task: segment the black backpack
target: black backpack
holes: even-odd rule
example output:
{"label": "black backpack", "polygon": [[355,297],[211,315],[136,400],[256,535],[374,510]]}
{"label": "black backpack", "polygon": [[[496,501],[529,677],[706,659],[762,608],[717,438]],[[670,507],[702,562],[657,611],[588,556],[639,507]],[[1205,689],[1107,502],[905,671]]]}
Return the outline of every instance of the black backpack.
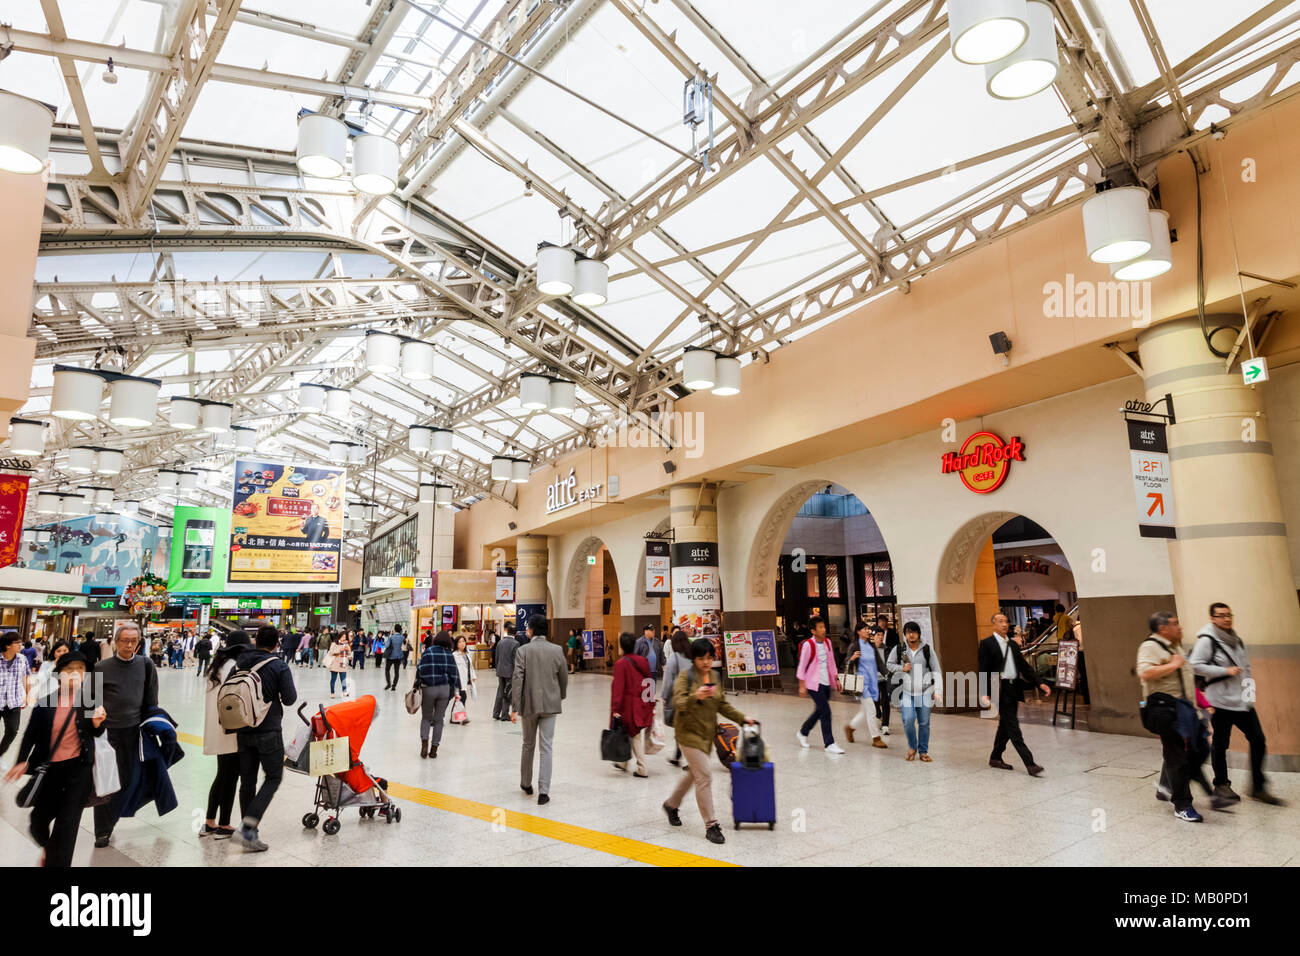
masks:
{"label": "black backpack", "polygon": [[[907,648],[905,643],[900,642],[896,647],[900,669],[891,679],[894,685],[901,685],[904,681],[905,676],[900,667],[908,661],[903,656]],[[923,651],[923,655],[925,660],[926,669],[932,672],[934,670],[929,643],[922,642],[921,646]]]}
{"label": "black backpack", "polygon": [[[1212,652],[1208,663],[1213,663],[1220,652],[1230,660],[1232,666],[1238,666],[1232,658],[1212,634],[1206,634],[1212,645]],[[1228,679],[1229,675],[1221,675],[1212,679],[1197,675],[1194,678],[1195,687],[1202,690],[1215,683]]]}

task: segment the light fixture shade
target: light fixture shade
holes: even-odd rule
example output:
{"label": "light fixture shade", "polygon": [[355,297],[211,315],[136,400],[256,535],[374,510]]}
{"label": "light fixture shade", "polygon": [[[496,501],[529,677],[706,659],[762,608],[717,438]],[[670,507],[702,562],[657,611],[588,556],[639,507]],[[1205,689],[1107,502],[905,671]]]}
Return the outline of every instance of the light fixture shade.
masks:
{"label": "light fixture shade", "polygon": [[94,372],[67,367],[55,368],[53,379],[53,390],[51,398],[51,414],[57,417],[70,420],[92,420],[98,417],[103,398],[104,379]]}
{"label": "light fixture shade", "polygon": [[229,404],[212,402],[202,406],[201,417],[201,426],[204,431],[215,434],[220,434],[228,432],[231,426],[232,408]]}
{"label": "light fixture shade", "polygon": [[253,452],[256,448],[256,441],[257,433],[255,428],[235,425],[231,427],[235,437],[235,447],[238,452]]}
{"label": "light fixture shade", "polygon": [[40,102],[5,91],[0,91],[0,170],[27,175],[39,174],[47,161],[54,114]]}
{"label": "light fixture shade", "polygon": [[38,529],[36,532],[35,539],[38,544],[46,544],[50,542],[53,534],[48,530],[42,529]]}
{"label": "light fixture shade", "polygon": [[179,489],[184,491],[188,491],[196,489],[198,484],[198,476],[197,472],[191,471],[180,471],[177,475],[177,481]]}
{"label": "light fixture shade", "polygon": [[347,460],[349,451],[349,442],[337,440],[331,440],[328,445],[329,455],[331,459],[338,462],[342,462]]}
{"label": "light fixture shade", "polygon": [[449,454],[453,451],[453,431],[449,429],[436,428],[432,430],[430,451],[433,455],[438,456]]}
{"label": "light fixture shade", "polygon": [[185,430],[193,430],[199,427],[201,416],[202,405],[198,400],[181,397],[173,397],[170,401],[170,410],[169,421],[173,428]]}
{"label": "light fixture shade", "polygon": [[718,356],[715,361],[715,373],[716,381],[712,390],[713,394],[720,396],[731,396],[740,393],[740,382],[741,364],[738,358],[730,356]]}
{"label": "light fixture shade", "polygon": [[712,389],[716,382],[716,353],[709,349],[689,348],[684,351],[683,360],[683,383],[686,388],[693,390]]}
{"label": "light fixture shade", "polygon": [[44,453],[44,424],[38,421],[10,418],[10,450],[15,453],[38,456]]}
{"label": "light fixture shade", "polygon": [[433,378],[435,350],[432,343],[413,340],[407,340],[402,343],[401,350],[401,373],[403,377],[412,380],[428,380]]}
{"label": "light fixture shade", "polygon": [[1150,250],[1144,255],[1132,261],[1120,264],[1111,264],[1110,269],[1113,277],[1122,281],[1141,281],[1151,279],[1168,272],[1172,267],[1172,253],[1168,217],[1168,213],[1163,210],[1149,210],[1149,220],[1152,243]]}
{"label": "light fixture shade", "polygon": [[374,522],[377,517],[377,506],[372,503],[363,504],[361,511],[363,519],[368,522]]}
{"label": "light fixture shade", "polygon": [[547,296],[564,296],[572,292],[576,283],[576,253],[572,248],[565,246],[556,246],[546,243],[539,245],[536,278],[537,290]]}
{"label": "light fixture shade", "polygon": [[399,151],[396,141],[383,136],[372,134],[361,134],[353,140],[353,184],[358,190],[373,195],[384,195],[390,193],[396,188],[399,168]]}
{"label": "light fixture shade", "polygon": [[96,473],[103,475],[120,475],[123,465],[124,455],[122,451],[110,449],[100,449],[96,456]]}
{"label": "light fixture shade", "polygon": [[1152,244],[1147,191],[1137,185],[1107,189],[1090,197],[1081,205],[1088,258],[1097,263],[1111,263],[1126,262],[1144,255],[1150,250]]}
{"label": "light fixture shade", "polygon": [[1026,0],[948,0],[948,21],[951,47],[954,57],[961,62],[978,65],[992,62],[1009,56],[1023,45],[1029,33],[1028,17]]}
{"label": "light fixture shade", "polygon": [[1029,34],[1023,45],[1010,55],[985,65],[986,87],[991,96],[1001,99],[1018,99],[1028,97],[1044,90],[1055,82],[1059,69],[1053,9],[1042,0],[1028,0],[1027,7]]}
{"label": "light fixture shade", "polygon": [[435,501],[439,506],[451,508],[453,495],[453,486],[445,484],[438,484],[435,489]]}
{"label": "light fixture shade", "polygon": [[391,373],[396,371],[400,364],[401,339],[394,335],[382,332],[368,332],[365,337],[365,354],[364,363],[367,370],[377,373]]}
{"label": "light fixture shade", "polygon": [[425,453],[430,452],[433,429],[427,426],[411,426],[408,431],[408,447],[410,451],[417,453]]}
{"label": "light fixture shade", "polygon": [[531,463],[526,459],[515,459],[512,463],[512,475],[511,479],[513,483],[528,483],[531,471]]}
{"label": "light fixture shade", "polygon": [[320,412],[325,409],[326,389],[321,385],[309,383],[303,383],[298,386],[298,405],[301,412]]}
{"label": "light fixture shade", "polygon": [[550,379],[543,375],[525,374],[520,377],[519,384],[519,390],[520,402],[523,408],[531,410],[541,410],[547,408],[549,404],[549,397]]}
{"label": "light fixture shade", "polygon": [[79,515],[89,513],[90,503],[88,496],[82,493],[61,494],[61,513],[68,515]]}
{"label": "light fixture shade", "polygon": [[491,480],[496,481],[510,481],[513,476],[513,464],[512,459],[505,457],[493,457],[491,461]]}
{"label": "light fixture shade", "polygon": [[175,489],[177,485],[178,474],[175,470],[169,469],[160,469],[157,475],[156,482],[156,487],[163,492],[169,492]]}
{"label": "light fixture shade", "polygon": [[339,177],[344,171],[348,136],[345,124],[338,119],[317,114],[309,114],[300,118],[298,126],[297,164],[302,173],[309,176],[330,179]]}
{"label": "light fixture shade", "polygon": [[75,474],[89,474],[95,471],[97,462],[95,449],[86,446],[69,447],[66,471]]}
{"label": "light fixture shade", "polygon": [[139,512],[140,506],[139,500],[129,499],[123,502],[123,508],[124,512],[132,514]]}
{"label": "light fixture shade", "polygon": [[343,419],[350,417],[351,407],[351,395],[350,390],[335,388],[327,390],[325,400],[325,412],[332,417]]}
{"label": "light fixture shade", "polygon": [[94,502],[97,507],[103,508],[107,508],[112,506],[114,496],[113,489],[103,487],[95,489]]}
{"label": "light fixture shade", "polygon": [[418,502],[422,504],[435,503],[435,484],[430,482],[420,482],[418,492]]}
{"label": "light fixture shade", "polygon": [[154,423],[160,385],[157,381],[134,378],[121,378],[113,381],[110,388],[111,392],[109,415],[110,422],[124,428],[146,427]]}
{"label": "light fixture shade", "polygon": [[349,446],[347,459],[350,464],[363,464],[366,459],[366,447],[362,444],[354,443]]}
{"label": "light fixture shade", "polygon": [[555,380],[550,383],[549,390],[549,400],[548,407],[550,412],[558,414],[572,414],[576,407],[576,383],[560,380]]}
{"label": "light fixture shade", "polygon": [[55,493],[41,492],[36,497],[35,509],[38,513],[49,514],[55,514],[59,513],[60,507],[60,497]]}
{"label": "light fixture shade", "polygon": [[575,272],[575,286],[572,298],[573,303],[585,306],[598,306],[606,303],[608,286],[608,263],[595,259],[583,258],[576,261]]}

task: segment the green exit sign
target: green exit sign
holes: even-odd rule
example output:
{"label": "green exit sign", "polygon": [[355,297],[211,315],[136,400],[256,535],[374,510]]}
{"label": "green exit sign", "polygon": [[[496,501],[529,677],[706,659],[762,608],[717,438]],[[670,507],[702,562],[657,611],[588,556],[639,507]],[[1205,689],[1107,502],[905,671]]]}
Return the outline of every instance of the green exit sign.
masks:
{"label": "green exit sign", "polygon": [[589,555],[587,558],[588,565],[596,565],[596,559],[595,555]]}
{"label": "green exit sign", "polygon": [[332,609],[330,606],[314,607],[313,610],[313,614],[318,615],[322,615],[331,613]]}

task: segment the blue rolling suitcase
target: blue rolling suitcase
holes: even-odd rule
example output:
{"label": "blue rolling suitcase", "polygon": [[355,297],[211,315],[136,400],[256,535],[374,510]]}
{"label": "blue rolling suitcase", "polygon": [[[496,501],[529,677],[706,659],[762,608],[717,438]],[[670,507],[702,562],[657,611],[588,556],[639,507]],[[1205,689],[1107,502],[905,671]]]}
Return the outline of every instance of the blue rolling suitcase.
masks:
{"label": "blue rolling suitcase", "polygon": [[760,768],[747,769],[739,762],[732,762],[731,769],[733,820],[738,831],[742,823],[767,823],[769,830],[774,830],[776,819],[776,808],[773,764],[765,761]]}

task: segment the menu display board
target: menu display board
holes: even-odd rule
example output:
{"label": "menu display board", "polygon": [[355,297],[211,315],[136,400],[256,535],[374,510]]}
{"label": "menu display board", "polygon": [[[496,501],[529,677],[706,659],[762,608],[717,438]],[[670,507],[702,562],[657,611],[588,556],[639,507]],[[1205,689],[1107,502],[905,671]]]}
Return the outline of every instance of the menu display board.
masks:
{"label": "menu display board", "polygon": [[277,463],[237,458],[234,468],[234,488],[231,512],[230,551],[227,582],[235,589],[247,589],[249,585],[293,587],[300,591],[337,591],[340,584],[343,508],[346,474],[344,469],[296,463]]}

